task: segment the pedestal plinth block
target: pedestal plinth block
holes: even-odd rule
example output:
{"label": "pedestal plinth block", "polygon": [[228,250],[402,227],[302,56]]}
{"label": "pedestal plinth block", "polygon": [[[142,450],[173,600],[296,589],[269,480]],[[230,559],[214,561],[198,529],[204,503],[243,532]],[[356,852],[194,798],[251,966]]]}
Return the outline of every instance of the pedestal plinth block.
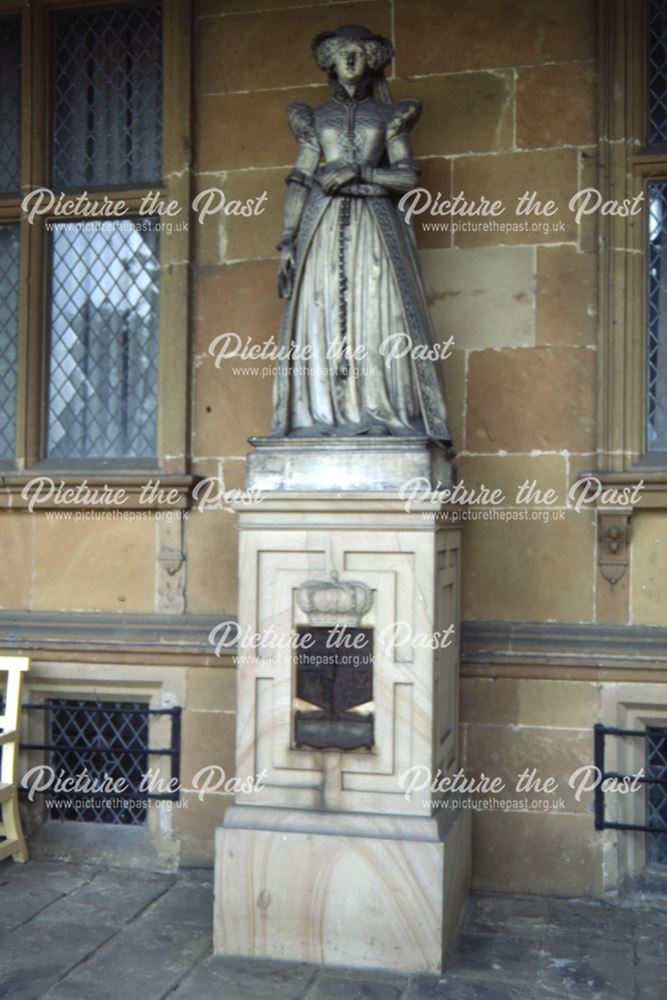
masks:
{"label": "pedestal plinth block", "polygon": [[240,555],[238,693],[236,774],[242,779],[259,779],[259,788],[238,795],[216,837],[215,947],[217,952],[414,971],[441,970],[456,929],[466,890],[469,867],[469,815],[449,804],[439,809],[429,788],[407,797],[405,787],[409,770],[445,775],[458,768],[459,532],[438,520],[439,504],[427,500],[407,505],[395,493],[267,493],[253,509],[239,503]]}
{"label": "pedestal plinth block", "polygon": [[470,836],[468,812],[442,813],[443,824],[431,819],[338,814],[326,815],[297,810],[275,810],[236,806],[227,811],[225,825],[217,832],[215,950],[222,953],[307,961],[319,964],[385,968],[402,971],[440,972],[455,935],[466,895]]}

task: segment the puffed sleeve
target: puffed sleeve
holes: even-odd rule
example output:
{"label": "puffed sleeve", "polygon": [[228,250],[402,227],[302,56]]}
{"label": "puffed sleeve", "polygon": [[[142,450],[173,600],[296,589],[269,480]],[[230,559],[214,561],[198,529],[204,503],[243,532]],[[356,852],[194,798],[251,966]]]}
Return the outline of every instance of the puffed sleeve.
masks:
{"label": "puffed sleeve", "polygon": [[304,144],[318,147],[313,110],[308,104],[300,102],[293,102],[288,105],[288,122],[293,133],[300,145]]}
{"label": "puffed sleeve", "polygon": [[396,102],[393,106],[387,126],[387,141],[389,142],[398,137],[409,133],[419,119],[422,109],[422,102],[415,99],[407,99]]}
{"label": "puffed sleeve", "polygon": [[315,128],[315,119],[313,110],[307,103],[295,102],[288,105],[288,120],[290,127],[298,142],[298,148],[294,166],[286,178],[288,189],[283,210],[283,225],[279,249],[295,242],[308,191],[313,183],[313,177],[319,163],[321,152]]}

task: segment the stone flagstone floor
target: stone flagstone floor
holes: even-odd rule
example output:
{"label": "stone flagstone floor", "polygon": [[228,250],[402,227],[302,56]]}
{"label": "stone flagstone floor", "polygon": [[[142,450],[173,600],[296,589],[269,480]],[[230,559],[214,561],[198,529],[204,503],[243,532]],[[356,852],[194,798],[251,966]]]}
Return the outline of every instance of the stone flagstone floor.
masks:
{"label": "stone flagstone floor", "polygon": [[664,1000],[667,995],[667,897],[664,882],[634,886],[632,893],[612,903],[476,894],[471,897],[458,949],[445,976],[398,976],[390,973],[322,968],[310,965],[215,957],[211,955],[212,886],[210,872],[188,872],[177,875],[39,861],[22,866],[0,861],[0,997],[12,1000],[134,1000],[346,1000],[581,1000]]}

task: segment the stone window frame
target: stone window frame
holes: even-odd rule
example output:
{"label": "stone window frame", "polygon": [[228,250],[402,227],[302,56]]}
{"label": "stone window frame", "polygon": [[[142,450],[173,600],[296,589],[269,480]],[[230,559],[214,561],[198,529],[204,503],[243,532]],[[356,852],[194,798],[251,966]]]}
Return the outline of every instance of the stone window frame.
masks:
{"label": "stone window frame", "polygon": [[[47,289],[48,262],[45,222],[54,221],[56,216],[43,216],[30,225],[21,212],[21,198],[28,190],[49,185],[48,143],[50,94],[48,68],[49,12],[55,10],[131,6],[129,0],[36,0],[28,6],[19,0],[0,0],[0,15],[22,15],[21,126],[21,195],[0,199],[0,222],[20,223],[19,326],[17,359],[16,440],[15,462],[0,464],[0,507],[14,507],[20,486],[39,474],[62,473],[71,483],[84,481],[136,485],[138,473],[159,474],[164,486],[172,485],[186,496],[192,481],[189,471],[188,423],[189,391],[189,351],[191,155],[191,68],[192,0],[163,0],[163,151],[162,180],[149,186],[160,191],[164,202],[177,201],[182,210],[174,221],[188,222],[188,229],[161,234],[157,441],[157,461],[129,459],[45,459],[46,347],[48,336]],[[146,189],[112,188],[89,195],[126,201],[128,215],[136,214]]]}
{"label": "stone window frame", "polygon": [[[598,463],[600,479],[610,483],[636,483],[641,477],[648,488],[640,500],[641,508],[667,506],[667,454],[647,452],[646,443],[646,303],[647,281],[646,254],[647,211],[633,217],[599,216],[599,262],[600,342],[598,415]],[[600,70],[599,112],[599,187],[604,200],[634,199],[652,179],[667,178],[667,155],[645,150],[646,90],[646,27],[647,3],[643,0],[599,0],[599,48]]]}
{"label": "stone window frame", "polygon": [[[186,706],[187,672],[185,667],[159,664],[152,660],[131,664],[119,661],[103,662],[66,660],[55,662],[43,659],[38,655],[32,660],[30,684],[26,684],[24,701],[40,704],[54,698],[143,702],[152,709]],[[80,824],[70,821],[59,821],[55,826],[64,830],[73,847],[89,852],[113,850],[108,839],[110,831],[118,843],[118,857],[127,849],[125,837],[142,838],[146,861],[156,857],[167,869],[178,864],[179,844],[173,825],[174,811],[166,808],[150,808],[143,827],[124,827],[106,824]],[[45,739],[44,720],[41,713],[26,713],[24,742],[38,743]],[[168,746],[170,738],[170,723],[165,717],[152,722],[151,735],[154,745]],[[21,750],[20,771],[25,774],[28,769],[45,763],[44,754],[34,750]],[[166,758],[151,754],[148,766],[165,777],[171,774],[171,762]],[[34,824],[45,819],[44,796],[38,794],[28,811]]]}

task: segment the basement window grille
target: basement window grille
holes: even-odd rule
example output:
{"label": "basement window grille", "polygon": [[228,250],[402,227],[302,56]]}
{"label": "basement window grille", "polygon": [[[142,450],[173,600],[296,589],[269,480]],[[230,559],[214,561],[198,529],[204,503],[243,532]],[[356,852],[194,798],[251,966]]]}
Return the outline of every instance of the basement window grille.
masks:
{"label": "basement window grille", "polygon": [[[24,710],[45,712],[45,743],[21,743],[22,749],[45,751],[46,761],[57,777],[75,779],[84,774],[88,789],[96,782],[122,780],[122,792],[97,791],[45,792],[46,810],[50,819],[102,824],[145,826],[150,800],[179,800],[181,791],[151,792],[142,787],[142,780],[149,770],[149,756],[169,756],[171,763],[171,775],[160,775],[161,785],[180,788],[180,707],[153,709],[144,703],[59,698],[23,706]],[[150,746],[150,716],[169,716],[171,720],[171,745],[159,748]]]}
{"label": "basement window grille", "polygon": [[50,702],[50,709],[47,715],[47,742],[58,746],[50,754],[49,764],[58,775],[61,771],[70,778],[84,772],[91,781],[102,780],[107,776],[114,781],[123,779],[127,788],[120,796],[110,795],[103,801],[115,804],[110,806],[82,808],[78,803],[89,798],[88,794],[74,793],[54,796],[46,801],[49,819],[128,825],[144,825],[146,820],[147,804],[145,793],[138,789],[148,768],[148,719],[141,711],[141,705],[124,702],[86,702],[74,700],[57,699]]}
{"label": "basement window grille", "polygon": [[[648,786],[647,797],[647,826],[667,828],[667,729],[647,728],[646,771],[647,777],[657,779],[657,783]],[[667,866],[667,835],[653,832],[647,832],[647,860],[649,864]]]}
{"label": "basement window grille", "polygon": [[[646,845],[646,857],[648,865],[667,865],[667,728],[649,727],[637,730],[628,730],[596,724],[594,728],[594,762],[598,772],[598,783],[594,793],[595,829],[599,830],[610,829],[645,832],[647,836]],[[604,783],[606,779],[633,780],[646,787],[646,823],[629,823],[607,820]],[[645,749],[643,757],[645,762],[644,773],[639,775],[629,775],[607,770],[605,766],[605,741],[607,736],[644,740]]]}

